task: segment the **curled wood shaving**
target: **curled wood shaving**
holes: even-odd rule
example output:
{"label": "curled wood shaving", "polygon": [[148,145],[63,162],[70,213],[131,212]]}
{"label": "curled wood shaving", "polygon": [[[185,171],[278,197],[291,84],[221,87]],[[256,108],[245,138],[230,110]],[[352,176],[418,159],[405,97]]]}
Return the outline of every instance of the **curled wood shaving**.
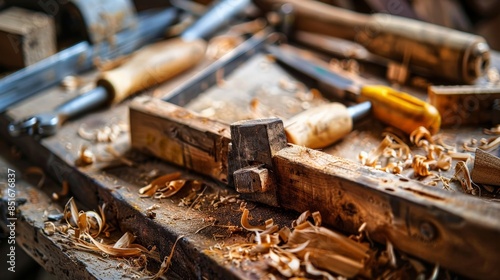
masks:
{"label": "curled wood shaving", "polygon": [[244,209],[241,218],[241,224],[244,229],[251,231],[261,231],[266,230],[267,226],[266,225],[254,226],[249,223],[249,211],[248,209]]}
{"label": "curled wood shaving", "polygon": [[39,188],[41,188],[45,182],[46,176],[44,172],[41,168],[37,167],[30,167],[25,170],[24,175],[27,176],[35,175],[40,176],[40,179],[39,179],[37,184],[35,185]]}
{"label": "curled wood shaving", "polygon": [[[228,253],[224,256],[236,264],[240,260],[256,260],[264,258],[268,264],[285,277],[304,277],[307,273],[326,276],[335,273],[347,277],[355,276],[365,269],[365,264],[370,257],[368,245],[357,242],[321,226],[321,217],[318,211],[312,214],[308,211],[301,214],[298,219],[294,221],[292,230],[286,227],[279,229],[269,221],[265,225],[253,226],[248,221],[249,211],[244,208],[241,221],[242,227],[253,232],[256,236],[255,243],[238,244],[227,247]],[[309,216],[313,218],[315,224],[308,221]]]}
{"label": "curled wood shaving", "polygon": [[179,172],[176,172],[172,173],[166,174],[157,178],[151,182],[151,183],[144,187],[139,189],[139,194],[141,194],[141,197],[150,197],[154,196],[157,191],[161,188],[162,189],[168,185],[171,181],[176,180],[181,177],[181,173]]}
{"label": "curled wood shaving", "polygon": [[479,195],[479,188],[474,188],[470,174],[469,170],[465,162],[461,161],[458,161],[455,167],[455,174],[454,174],[452,179],[457,181],[461,184],[462,188],[465,193],[475,195]]}
{"label": "curled wood shaving", "polygon": [[60,225],[56,226],[53,222],[45,222],[44,224],[44,228],[42,229],[44,233],[45,234],[49,236],[50,236],[56,233],[56,232],[65,234],[67,233],[69,228],[70,228],[69,225]]}
{"label": "curled wood shaving", "polygon": [[87,145],[82,145],[79,150],[77,160],[76,158],[75,165],[78,166],[86,166],[91,164],[95,161],[95,157],[94,155]]}
{"label": "curled wood shaving", "polygon": [[62,186],[62,187],[61,191],[52,193],[52,198],[54,201],[58,201],[60,198],[64,197],[68,194],[70,189],[67,181],[63,181]]}
{"label": "curled wood shaving", "polygon": [[421,126],[420,127],[413,131],[410,135],[410,139],[411,143],[414,143],[417,147],[421,147],[423,145],[427,143],[433,144],[434,142],[431,134],[425,127]]}
{"label": "curled wood shaving", "polygon": [[155,247],[150,250],[138,244],[134,243],[135,236],[128,232],[124,233],[115,243],[105,244],[96,240],[99,235],[108,228],[104,213],[106,205],[99,207],[99,213],[92,211],[79,211],[73,198],[70,198],[65,207],[63,213],[66,223],[58,226],[51,222],[46,222],[42,231],[49,236],[58,233],[63,234],[79,248],[102,254],[106,256],[120,257],[123,258],[138,257],[134,261],[136,266],[140,265],[144,266],[146,256],[159,261],[160,259]]}
{"label": "curled wood shaving", "polygon": [[107,143],[115,141],[118,137],[121,134],[128,131],[128,126],[124,123],[120,123],[116,124],[106,125],[101,128],[98,128],[91,131],[87,131],[85,124],[80,125],[78,131],[78,135],[82,138],[94,142],[103,143]]}
{"label": "curled wood shaving", "polygon": [[483,132],[488,135],[500,135],[500,124],[497,125],[489,129],[484,129]]}
{"label": "curled wood shaving", "polygon": [[381,155],[383,155],[385,149],[389,147],[392,143],[392,139],[388,136],[385,136],[383,140],[381,142],[378,147],[373,150],[368,154],[364,153],[359,156],[360,159],[363,165],[365,165],[375,167]]}
{"label": "curled wood shaving", "polygon": [[[167,183],[166,186],[157,189],[157,193],[155,194],[155,198],[167,198],[173,195],[179,191],[186,183],[188,181],[181,179],[177,180],[174,180]],[[158,196],[157,194],[162,194]]]}
{"label": "curled wood shaving", "polygon": [[314,266],[310,261],[309,259],[310,257],[310,252],[307,252],[304,256],[304,260],[305,268],[307,273],[316,276],[322,276],[324,280],[325,279],[331,280],[335,280],[336,278],[334,277],[329,273],[325,271],[320,270],[315,267]]}
{"label": "curled wood shaving", "polygon": [[97,237],[102,231],[105,225],[105,219],[103,213],[104,208],[100,208],[100,214],[93,211],[79,211],[73,198],[70,198],[67,203],[64,209],[63,214],[66,221],[69,226],[77,229],[77,238],[82,234],[89,234],[94,237]]}
{"label": "curled wood shaving", "polygon": [[163,276],[169,269],[171,265],[174,252],[175,252],[175,249],[179,240],[183,238],[185,236],[179,236],[172,247],[171,251],[169,255],[165,257],[161,265],[159,270],[155,275],[147,279],[157,279]]}
{"label": "curled wood shaving", "polygon": [[479,141],[479,145],[478,146],[478,141],[475,139],[471,139],[471,140],[468,144],[467,142],[463,143],[462,148],[466,151],[471,152],[475,152],[476,147],[486,151],[490,151],[500,146],[500,136],[495,136],[497,137],[492,137],[488,138],[488,139],[484,138]]}
{"label": "curled wood shaving", "polygon": [[[149,253],[149,251],[139,247],[135,246],[131,246],[130,236],[131,234],[127,232],[119,239],[123,241],[122,242],[121,247],[115,247],[115,244],[104,244],[97,241],[89,234],[83,235],[91,241],[89,242],[82,239],[79,239],[76,245],[83,248],[89,249],[93,251],[100,252],[110,256],[119,257],[135,257],[140,255],[144,253]],[[125,235],[126,241],[122,240]],[[131,247],[125,247],[125,245],[129,246]]]}

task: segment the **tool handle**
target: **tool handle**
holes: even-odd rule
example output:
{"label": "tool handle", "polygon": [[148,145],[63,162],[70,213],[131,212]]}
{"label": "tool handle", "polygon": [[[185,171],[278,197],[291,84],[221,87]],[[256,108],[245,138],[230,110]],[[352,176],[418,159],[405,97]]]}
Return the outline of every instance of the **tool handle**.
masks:
{"label": "tool handle", "polygon": [[449,28],[407,18],[386,14],[378,14],[368,15],[354,12],[316,1],[304,0],[253,0],[259,5],[268,10],[272,9],[273,5],[288,3],[293,4],[295,13],[295,23],[294,27],[298,30],[313,32],[354,41],[360,44],[374,54],[403,63],[407,63],[412,70],[421,72],[432,77],[441,77],[457,83],[471,83],[486,72],[489,66],[490,60],[489,47],[483,37],[463,32]]}
{"label": "tool handle", "polygon": [[346,107],[339,103],[329,103],[304,111],[285,121],[285,132],[289,143],[300,145],[315,149],[328,146],[347,135],[352,129],[353,124],[351,115]]}
{"label": "tool handle", "polygon": [[386,86],[375,86],[362,86],[360,93],[360,101],[370,101],[372,104],[372,111],[375,117],[381,121],[397,128],[409,134],[421,126],[427,128],[433,135],[439,131],[441,123],[441,116],[435,107],[428,103],[413,96],[403,92],[398,91]]}
{"label": "tool handle", "polygon": [[123,65],[115,69],[109,71],[103,72],[97,82],[98,85],[106,88],[111,96],[111,100],[116,103],[121,101],[130,95],[134,93],[165,81],[189,68],[197,63],[204,57],[206,46],[206,42],[202,40],[185,41],[179,38],[175,38],[150,45],[140,50],[128,61]]}
{"label": "tool handle", "polygon": [[87,112],[95,109],[106,104],[109,99],[109,96],[104,88],[100,87],[96,87],[90,91],[76,97],[58,106],[53,112],[58,116],[58,125],[62,125],[66,120],[70,119]]}

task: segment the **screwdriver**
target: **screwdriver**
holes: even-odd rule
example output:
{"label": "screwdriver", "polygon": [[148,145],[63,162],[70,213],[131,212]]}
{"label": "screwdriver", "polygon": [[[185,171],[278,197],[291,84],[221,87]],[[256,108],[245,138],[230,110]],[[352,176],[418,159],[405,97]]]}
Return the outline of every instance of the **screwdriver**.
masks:
{"label": "screwdriver", "polygon": [[433,135],[439,131],[441,120],[441,116],[435,107],[409,94],[395,90],[389,87],[381,85],[366,85],[348,76],[333,72],[328,69],[324,62],[310,54],[304,56],[304,52],[287,45],[276,46],[269,45],[265,48],[273,57],[285,64],[335,89],[354,94],[355,101],[361,103],[347,109],[342,103],[332,103],[307,110],[291,118],[285,122],[285,130],[289,142],[313,148],[322,148],[328,146],[348,134],[352,129],[353,120],[361,118],[371,112],[380,121],[397,128],[409,134],[421,126],[426,127]]}
{"label": "screwdriver", "polygon": [[207,44],[204,37],[209,35],[250,4],[250,0],[223,0],[215,5],[201,17],[190,27],[183,32],[179,37],[152,44],[139,50],[127,61],[122,65],[114,69],[101,73],[94,89],[75,98],[59,106],[53,111],[32,116],[21,121],[9,124],[9,132],[12,136],[29,135],[49,136],[55,134],[57,130],[67,119],[107,104],[118,103],[134,93],[165,81],[193,66],[203,59]]}

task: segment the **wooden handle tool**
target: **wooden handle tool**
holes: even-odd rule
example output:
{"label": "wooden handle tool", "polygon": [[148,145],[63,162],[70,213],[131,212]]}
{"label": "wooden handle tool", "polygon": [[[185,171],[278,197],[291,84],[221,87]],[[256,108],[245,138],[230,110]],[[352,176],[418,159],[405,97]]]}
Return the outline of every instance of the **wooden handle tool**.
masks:
{"label": "wooden handle tool", "polygon": [[323,148],[328,146],[339,140],[351,132],[354,121],[363,117],[369,114],[371,107],[371,102],[364,102],[348,108],[342,104],[334,102],[322,105],[302,112],[289,119],[284,122],[285,128],[285,132],[288,142],[299,145],[315,149]]}
{"label": "wooden handle tool", "polygon": [[[407,93],[398,91],[389,87],[381,85],[366,85],[354,77],[330,71],[324,62],[316,58],[310,53],[306,52],[302,53],[291,46],[267,46],[266,50],[277,59],[283,63],[337,90],[352,93],[354,101],[359,102],[370,101],[373,115],[382,122],[397,128],[409,134],[422,125],[434,134],[440,130],[441,116],[435,107]],[[286,128],[290,142],[312,148],[321,148],[332,144],[350,131],[353,125],[349,121],[349,115],[343,105],[334,105],[318,107],[302,113],[287,123]]]}
{"label": "wooden handle tool", "polygon": [[419,71],[423,69],[426,74],[433,77],[441,77],[457,83],[471,83],[484,74],[488,68],[490,60],[490,51],[488,45],[483,37],[440,26],[407,18],[386,14],[363,14],[340,8],[317,1],[307,0],[253,0],[263,10],[274,11],[278,5],[289,4],[293,5],[295,30],[307,31],[354,41],[360,44],[374,54],[397,61],[402,62],[408,59],[410,68]]}
{"label": "wooden handle tool", "polygon": [[206,42],[201,39],[190,41],[183,40],[182,38],[177,38],[151,45],[141,50],[135,55],[125,64],[115,69],[103,72],[97,83],[100,86],[105,87],[111,97],[112,102],[117,103],[134,93],[165,81],[186,70],[198,63],[204,57],[206,46]]}
{"label": "wooden handle tool", "polygon": [[183,32],[179,38],[157,43],[142,49],[125,64],[116,69],[103,73],[97,83],[99,86],[103,86],[108,92],[112,101],[116,103],[121,101],[133,93],[163,82],[189,68],[199,62],[204,56],[206,47],[206,43],[203,39],[225,24],[229,19],[245,8],[250,4],[250,0],[224,0],[214,6],[201,17],[191,26]]}

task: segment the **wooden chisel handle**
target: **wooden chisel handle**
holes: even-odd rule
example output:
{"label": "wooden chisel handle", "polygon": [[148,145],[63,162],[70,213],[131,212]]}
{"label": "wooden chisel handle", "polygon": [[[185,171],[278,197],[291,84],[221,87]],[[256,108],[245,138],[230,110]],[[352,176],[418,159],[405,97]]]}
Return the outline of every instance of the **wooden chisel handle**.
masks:
{"label": "wooden chisel handle", "polygon": [[359,13],[336,7],[318,1],[306,0],[253,0],[257,5],[265,10],[273,10],[278,5],[288,3],[293,5],[294,17],[294,29],[299,30],[313,32],[354,41],[360,44],[374,54],[393,60],[401,62],[408,61],[410,68],[415,69],[433,77],[441,77],[453,82],[470,84],[485,73],[489,66],[490,60],[490,53],[488,45],[483,37],[420,21],[387,14],[374,14],[370,15]]}
{"label": "wooden chisel handle", "polygon": [[197,63],[204,57],[206,46],[206,42],[202,39],[187,41],[180,38],[175,38],[150,45],[138,51],[132,57],[129,61],[117,68],[112,70],[103,72],[97,82],[98,85],[106,88],[111,97],[112,102],[116,103],[121,101],[132,94],[149,87],[163,82],[189,68]]}
{"label": "wooden chisel handle", "polygon": [[329,103],[302,112],[289,119],[284,122],[287,141],[294,144],[304,146],[315,149],[323,148],[339,140],[351,132],[353,125],[352,118],[346,106],[340,103]]}

